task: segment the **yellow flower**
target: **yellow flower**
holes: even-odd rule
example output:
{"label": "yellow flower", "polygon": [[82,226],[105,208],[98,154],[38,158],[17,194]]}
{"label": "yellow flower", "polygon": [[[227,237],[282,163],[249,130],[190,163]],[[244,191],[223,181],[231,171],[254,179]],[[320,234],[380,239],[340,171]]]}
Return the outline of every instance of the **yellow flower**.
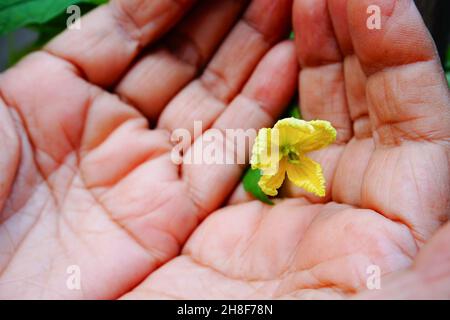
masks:
{"label": "yellow flower", "polygon": [[271,196],[276,196],[278,193],[277,189],[281,187],[287,173],[288,178],[296,185],[318,196],[325,197],[325,181],[320,164],[310,159],[305,155],[309,152],[321,149],[333,143],[336,138],[336,131],[328,121],[316,120],[310,122],[293,118],[289,118],[278,121],[273,128],[265,128],[260,130],[254,144],[252,154],[251,162],[252,168],[261,170],[262,176],[258,184],[264,193]]}

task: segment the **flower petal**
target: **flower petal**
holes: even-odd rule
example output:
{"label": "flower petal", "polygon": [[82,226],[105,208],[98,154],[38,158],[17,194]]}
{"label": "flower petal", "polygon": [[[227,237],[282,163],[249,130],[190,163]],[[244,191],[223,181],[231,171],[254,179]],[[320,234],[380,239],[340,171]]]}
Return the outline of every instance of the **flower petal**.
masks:
{"label": "flower petal", "polygon": [[259,130],[259,131],[252,149],[252,154],[251,161],[252,169],[259,169],[266,170],[271,169],[278,170],[278,163],[280,159],[280,156],[278,152],[272,152],[273,147],[279,147],[271,145],[273,132],[271,128],[264,128]]}
{"label": "flower petal", "polygon": [[280,120],[275,124],[274,129],[278,129],[279,137],[279,146],[293,146],[303,140],[305,136],[309,136],[314,132],[314,128],[309,122],[302,120],[294,118],[287,118]]}
{"label": "flower petal", "polygon": [[330,122],[321,120],[313,120],[308,123],[313,127],[313,131],[309,134],[302,135],[298,141],[296,147],[305,153],[321,149],[333,143],[336,139],[336,131]]}
{"label": "flower petal", "polygon": [[309,192],[321,197],[325,196],[326,191],[325,188],[325,181],[320,164],[303,155],[300,158],[298,164],[287,163],[287,173],[288,177],[295,185],[304,189]]}
{"label": "flower petal", "polygon": [[271,175],[262,175],[258,183],[262,191],[266,194],[270,196],[276,196],[278,193],[277,189],[280,188],[285,178],[286,169],[287,165],[287,160],[283,159],[279,162],[279,166],[278,170],[275,174]]}

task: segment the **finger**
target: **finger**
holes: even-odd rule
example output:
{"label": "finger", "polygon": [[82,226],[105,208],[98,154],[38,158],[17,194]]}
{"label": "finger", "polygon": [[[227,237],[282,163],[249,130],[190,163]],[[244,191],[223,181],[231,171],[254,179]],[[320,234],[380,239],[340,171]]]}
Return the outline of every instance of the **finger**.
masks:
{"label": "finger", "polygon": [[330,121],[337,130],[337,143],[347,142],[352,136],[352,125],[348,109],[345,87],[343,57],[333,30],[333,25],[329,13],[327,0],[296,0],[294,4],[293,21],[299,60],[301,66],[299,91],[300,95],[300,103],[303,117],[307,120],[321,119]]}
{"label": "finger", "polygon": [[67,30],[48,44],[45,49],[51,53],[71,62],[81,69],[87,79],[93,83],[103,86],[108,86],[115,83],[136,56],[141,48],[154,41],[171,28],[191,6],[194,0],[157,0],[153,1],[135,0],[113,0],[108,4],[96,9],[81,20],[81,29]]}
{"label": "finger", "polygon": [[204,128],[208,128],[223,111],[228,103],[238,94],[258,63],[267,51],[288,33],[292,1],[288,0],[279,1],[263,0],[253,0],[241,21],[237,24],[220,48],[198,81],[192,83],[177,95],[166,108],[163,112],[159,120],[158,126],[170,130],[185,128],[194,133],[193,127],[194,121],[202,121]]}
{"label": "finger", "polygon": [[0,224],[6,220],[6,217],[3,217],[2,210],[13,184],[20,161],[20,141],[17,133],[15,129],[13,120],[10,114],[0,95],[0,150],[3,150],[0,154]]}
{"label": "finger", "polygon": [[327,0],[328,9],[331,20],[334,35],[340,49],[340,52],[345,56],[353,54],[353,46],[351,38],[350,33],[348,22],[348,17],[347,6],[348,0]]}
{"label": "finger", "polygon": [[[419,245],[423,244],[448,217],[449,182],[448,142],[450,138],[450,99],[448,89],[432,39],[424,24],[420,15],[412,0],[364,0],[358,1],[348,0],[349,27],[354,51],[367,77],[366,95],[375,148],[367,165],[360,194],[362,207],[370,208],[395,221],[400,221],[409,227]],[[371,29],[367,27],[368,9],[369,5],[374,6],[380,14],[380,28]]]}
{"label": "finger", "polygon": [[370,123],[366,93],[367,78],[363,71],[360,63],[358,59],[355,55],[350,55],[345,58],[344,65],[344,76],[345,80],[346,96],[350,118],[353,123],[353,133],[355,138],[357,139],[372,138],[372,129]]}
{"label": "finger", "polygon": [[[342,15],[342,10],[346,12],[346,1],[342,0],[329,1],[325,0],[296,0],[294,4],[293,21],[296,40],[298,58],[302,67],[299,80],[300,104],[303,118],[307,120],[322,119],[330,121],[337,130],[337,144],[347,143],[353,136],[352,124],[348,104],[348,88],[346,91],[346,60],[345,55],[351,51],[351,40],[349,45],[347,40],[351,38],[339,29],[345,31],[346,19],[337,21],[331,18],[335,14]],[[291,181],[286,181],[281,191],[283,196],[296,198],[303,197],[314,203],[324,203],[330,201],[332,194],[332,187],[337,166],[343,150],[343,146],[339,145],[309,154],[313,159],[322,165],[326,183],[326,197],[317,197],[296,186]],[[343,2],[345,6],[345,10],[341,9]]]}
{"label": "finger", "polygon": [[115,90],[124,98],[143,112],[151,120],[155,123],[160,113],[173,96],[185,86],[210,59],[222,39],[229,31],[247,1],[227,0],[223,1],[206,1],[201,3],[175,30],[164,44],[143,57],[126,75]]}
{"label": "finger", "polygon": [[293,10],[293,24],[296,40],[295,38],[299,59],[301,66],[311,67],[340,62],[343,58],[335,36],[332,23],[328,13],[328,9],[327,0],[295,0]]}
{"label": "finger", "polygon": [[[367,95],[370,118],[376,142],[385,145],[399,145],[403,140],[424,141],[450,140],[450,99],[448,89],[431,36],[426,28],[420,15],[412,0],[366,0],[360,1],[348,0],[348,11],[353,13],[348,16],[351,36],[355,52],[364,70],[369,77],[367,84]],[[367,10],[369,5],[374,5],[381,9],[381,29],[370,30],[365,23],[368,17]]]}
{"label": "finger", "polygon": [[372,134],[368,113],[368,109],[366,95],[366,76],[361,67],[359,60],[354,54],[354,50],[352,42],[348,20],[349,13],[347,12],[348,0],[328,0],[328,4],[329,14],[332,20],[333,29],[339,46],[341,51],[344,56],[344,62],[343,66],[344,70],[345,87],[347,103],[350,116],[352,123],[353,134],[356,139],[370,138]]}
{"label": "finger", "polygon": [[[227,109],[215,122],[212,128],[206,132],[198,139],[187,153],[186,158],[199,152],[204,155],[204,159],[209,160],[207,150],[215,149],[221,157],[211,163],[183,164],[183,180],[187,183],[190,194],[204,214],[209,213],[223,202],[233,190],[241,177],[246,161],[242,161],[241,155],[248,156],[247,147],[251,145],[256,135],[256,129],[263,127],[271,126],[295,93],[296,81],[296,76],[298,69],[295,56],[295,46],[290,42],[283,42],[270,51],[258,66],[254,73],[240,95],[236,97]],[[235,129],[236,141],[231,134],[230,129]],[[247,138],[247,146],[239,144]],[[236,132],[241,129],[240,135]],[[251,131],[244,132],[247,128]],[[213,181],[214,187],[210,188]]]}

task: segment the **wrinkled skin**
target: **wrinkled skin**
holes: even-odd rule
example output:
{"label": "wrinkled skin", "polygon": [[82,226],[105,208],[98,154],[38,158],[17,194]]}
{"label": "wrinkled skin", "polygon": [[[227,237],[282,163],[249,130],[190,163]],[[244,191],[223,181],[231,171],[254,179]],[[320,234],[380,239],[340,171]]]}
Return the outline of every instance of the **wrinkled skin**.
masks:
{"label": "wrinkled skin", "polygon": [[[0,298],[422,298],[450,298],[450,224],[446,224],[450,211],[450,96],[432,41],[412,0],[254,0],[247,6],[246,1],[159,1],[117,0],[90,13],[82,21],[82,29],[67,31],[47,45],[42,52],[32,54],[0,76]],[[330,120],[339,131],[336,145],[311,155],[324,166],[328,190],[326,199],[317,199],[287,184],[282,192],[285,198],[272,207],[251,200],[238,185],[244,167],[235,165],[176,165],[170,160],[172,130],[180,128],[192,129],[193,120],[202,120],[204,128],[256,128],[272,126],[299,86],[303,118]],[[382,30],[369,30],[366,26],[368,4],[379,4],[382,14]],[[369,265],[378,265],[382,274],[381,290],[366,290]],[[82,290],[67,290],[68,266],[80,266]],[[283,40],[289,32],[291,14],[297,38],[294,44]]]}

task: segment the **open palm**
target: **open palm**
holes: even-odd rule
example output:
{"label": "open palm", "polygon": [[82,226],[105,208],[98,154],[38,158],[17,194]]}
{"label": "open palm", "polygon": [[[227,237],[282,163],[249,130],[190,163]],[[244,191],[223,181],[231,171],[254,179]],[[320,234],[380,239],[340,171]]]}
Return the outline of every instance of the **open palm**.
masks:
{"label": "open palm", "polygon": [[[449,216],[450,190],[449,155],[450,129],[450,99],[432,42],[412,1],[295,0],[293,13],[297,50],[291,42],[280,42],[289,31],[292,1],[253,0],[249,1],[200,1],[182,18],[195,1],[118,1],[97,9],[82,20],[82,30],[69,30],[51,42],[44,51],[32,54],[0,77],[0,211],[0,297],[5,298],[198,298],[330,298],[352,296],[365,290],[367,266],[378,265],[383,275],[394,273],[386,283],[386,297],[395,296],[396,280],[415,278],[418,270],[432,278],[449,281],[448,272],[430,273],[430,265],[448,266],[449,258],[432,254],[448,242],[449,232],[444,229],[428,241]],[[272,207],[255,201],[246,202],[239,188],[235,191],[244,167],[236,165],[175,165],[171,160],[171,132],[179,127],[193,131],[193,121],[201,120],[205,129],[256,128],[271,126],[295,93],[298,72],[296,52],[300,63],[300,93],[303,118],[329,119],[338,130],[338,144],[313,155],[324,166],[329,192],[325,200],[313,198],[287,185],[283,193],[293,199],[282,200]],[[366,24],[368,4],[379,4],[383,13],[382,30],[368,30]],[[81,273],[81,290],[68,290],[67,281],[69,266],[77,266]],[[191,147],[201,146],[199,135]]]}

